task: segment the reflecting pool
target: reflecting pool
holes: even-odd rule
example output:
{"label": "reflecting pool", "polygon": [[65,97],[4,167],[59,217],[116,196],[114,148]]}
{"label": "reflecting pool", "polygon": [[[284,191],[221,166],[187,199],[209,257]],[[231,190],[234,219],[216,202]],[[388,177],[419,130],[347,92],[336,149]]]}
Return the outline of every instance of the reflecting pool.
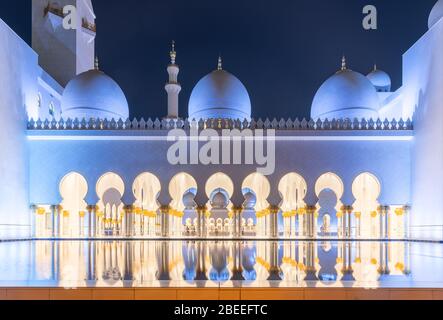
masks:
{"label": "reflecting pool", "polygon": [[87,287],[230,287],[236,286],[263,287],[407,287],[424,287],[443,288],[443,244],[406,242],[341,242],[259,241],[241,242],[229,241],[30,241],[26,242],[0,242],[0,286]]}

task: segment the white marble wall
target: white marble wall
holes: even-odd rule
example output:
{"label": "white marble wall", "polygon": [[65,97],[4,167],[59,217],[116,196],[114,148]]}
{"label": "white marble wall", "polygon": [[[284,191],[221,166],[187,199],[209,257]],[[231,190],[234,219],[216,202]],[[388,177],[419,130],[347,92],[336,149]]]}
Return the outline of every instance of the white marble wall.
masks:
{"label": "white marble wall", "polygon": [[404,78],[403,93],[403,116],[408,117],[413,115],[415,131],[415,141],[413,146],[412,169],[412,214],[411,229],[413,237],[423,239],[443,239],[443,89],[443,20],[441,20],[422,37],[404,56],[403,74]]}
{"label": "white marble wall", "polygon": [[37,79],[39,75],[39,69],[37,65],[37,56],[32,49],[11,30],[4,22],[0,19],[0,98],[0,182],[0,238],[17,237],[24,237],[30,235],[29,194],[28,172],[29,166],[29,161],[26,136],[27,109],[34,111],[37,107]]}

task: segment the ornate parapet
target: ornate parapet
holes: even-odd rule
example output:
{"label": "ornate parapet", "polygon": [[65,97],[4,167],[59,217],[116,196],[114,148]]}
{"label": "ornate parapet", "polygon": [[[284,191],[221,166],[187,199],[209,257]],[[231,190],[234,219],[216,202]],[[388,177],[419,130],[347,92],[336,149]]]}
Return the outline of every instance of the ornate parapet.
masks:
{"label": "ornate parapet", "polygon": [[289,119],[274,120],[267,119],[249,120],[216,119],[198,120],[166,119],[162,120],[149,118],[148,120],[142,119],[110,119],[83,119],[35,120],[31,118],[28,122],[27,126],[28,130],[163,130],[182,129],[187,130],[192,128],[221,130],[224,129],[237,129],[241,130],[248,129],[255,130],[260,129],[320,131],[349,130],[394,131],[409,130],[413,130],[413,124],[410,119],[390,120],[356,119],[352,120],[348,119],[316,120],[318,121],[304,119],[300,120],[297,117],[295,120]]}

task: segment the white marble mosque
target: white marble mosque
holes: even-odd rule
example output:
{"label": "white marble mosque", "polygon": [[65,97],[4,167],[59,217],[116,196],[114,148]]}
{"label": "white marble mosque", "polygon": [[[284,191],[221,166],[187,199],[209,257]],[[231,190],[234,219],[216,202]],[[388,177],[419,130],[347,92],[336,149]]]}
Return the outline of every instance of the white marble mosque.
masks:
{"label": "white marble mosque", "polygon": [[[188,103],[188,118],[179,118],[179,51],[173,42],[168,68],[169,80],[165,87],[168,98],[164,118],[130,118],[130,107],[120,86],[101,69],[95,56],[96,18],[91,0],[32,0],[32,48],[0,19],[0,145],[2,152],[0,159],[0,238],[114,238],[283,239],[401,239],[443,240],[443,54],[443,0],[437,2],[429,17],[429,29],[403,56],[403,82],[401,88],[392,88],[390,76],[377,67],[366,75],[351,69],[354,57],[343,57],[337,64],[337,72],[324,81],[313,98],[310,119],[293,118],[255,119],[249,92],[240,80],[227,70],[221,58],[214,62],[214,69],[195,85]],[[272,172],[266,175],[257,171],[257,164],[228,164],[223,161],[171,164],[166,157],[174,142],[168,139],[170,133],[181,131],[192,137],[192,131],[218,133],[229,129],[239,133],[269,134],[272,130],[275,155]],[[82,23],[74,30],[63,29],[64,5],[76,5]],[[197,140],[196,150],[188,138],[191,156],[206,146],[207,139]],[[244,138],[240,144],[245,152],[242,159],[256,152]],[[229,153],[226,158],[231,161],[236,156]]]}

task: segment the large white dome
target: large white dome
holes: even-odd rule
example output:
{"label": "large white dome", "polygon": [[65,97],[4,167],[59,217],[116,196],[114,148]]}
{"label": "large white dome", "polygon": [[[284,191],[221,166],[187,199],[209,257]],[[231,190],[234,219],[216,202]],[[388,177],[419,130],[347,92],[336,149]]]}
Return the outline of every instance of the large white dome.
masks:
{"label": "large white dome", "polygon": [[245,87],[240,80],[230,73],[224,70],[219,69],[207,75],[197,83],[192,92],[189,103],[189,118],[198,120],[201,119],[250,119],[251,115],[251,104],[249,95]]}
{"label": "large white dome", "polygon": [[368,78],[361,74],[348,69],[344,68],[324,82],[315,95],[311,109],[311,115],[312,119],[351,119],[358,118],[373,119],[378,118],[378,112],[380,105],[377,93],[375,88]]}
{"label": "large white dome", "polygon": [[126,98],[122,90],[114,80],[98,69],[94,69],[80,74],[71,80],[67,85],[63,93],[62,100],[62,115],[64,118],[95,119],[121,119],[126,120],[129,116],[129,110]]}
{"label": "large white dome", "polygon": [[443,0],[439,0],[434,6],[429,16],[428,23],[428,27],[431,28],[443,17]]}

